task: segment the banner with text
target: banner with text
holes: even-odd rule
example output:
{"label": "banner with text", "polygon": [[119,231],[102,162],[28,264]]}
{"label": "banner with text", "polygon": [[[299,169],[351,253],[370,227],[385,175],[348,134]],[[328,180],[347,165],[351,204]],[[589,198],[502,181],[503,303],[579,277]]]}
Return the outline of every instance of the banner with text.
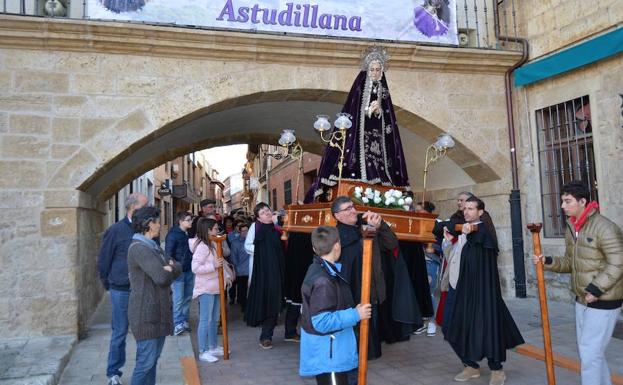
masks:
{"label": "banner with text", "polygon": [[197,26],[215,28],[342,37],[431,43],[457,45],[456,0],[401,0],[379,1],[333,0],[300,1],[277,0],[87,0],[87,17],[92,19],[117,20],[174,24],[182,26]]}

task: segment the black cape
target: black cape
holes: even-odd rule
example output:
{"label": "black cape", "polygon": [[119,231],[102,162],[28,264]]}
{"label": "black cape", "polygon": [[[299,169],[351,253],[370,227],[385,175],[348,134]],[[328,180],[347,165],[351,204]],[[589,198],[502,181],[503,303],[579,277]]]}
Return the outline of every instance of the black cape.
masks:
{"label": "black cape", "polygon": [[414,242],[400,241],[400,248],[405,260],[406,266],[418,304],[420,313],[422,317],[429,317],[433,316],[434,312],[427,270],[423,244],[419,242]]}
{"label": "black cape", "polygon": [[269,317],[277,316],[280,312],[283,299],[284,255],[279,233],[273,224],[265,224],[255,221],[255,229],[253,267],[245,314],[245,320],[249,326],[257,326]]}
{"label": "black cape", "polygon": [[467,235],[467,242],[462,249],[459,279],[457,285],[454,307],[445,339],[449,342],[459,357],[477,362],[484,358],[503,363],[506,359],[506,350],[525,343],[511,315],[502,298],[497,263],[498,247],[492,236],[485,226],[478,225],[478,231]]}
{"label": "black cape", "polygon": [[341,247],[341,252],[339,261],[342,265],[341,272],[343,277],[349,282],[355,303],[359,303],[361,296],[362,252],[363,254],[363,238],[359,227],[346,225],[339,223],[336,226],[339,232]]}
{"label": "black cape", "polygon": [[415,293],[413,289],[405,261],[401,253],[383,253],[382,258],[382,264],[386,285],[386,300],[379,307],[379,325],[382,339],[387,343],[399,342],[409,340],[412,331],[422,326],[423,322]]}
{"label": "black cape", "polygon": [[[347,225],[338,222],[337,227],[340,237],[341,249],[341,253],[339,261],[342,265],[342,276],[349,282],[353,298],[356,304],[360,303],[361,297],[363,242],[363,238],[360,227]],[[375,308],[373,305],[373,313],[369,323],[368,344],[368,360],[379,358],[382,354],[381,343],[381,339],[378,322],[378,309],[375,315]],[[356,327],[357,341],[359,341],[359,329]]]}
{"label": "black cape", "polygon": [[306,275],[307,271],[313,260],[314,254],[311,242],[311,233],[302,233],[290,232],[288,236],[288,242],[285,255],[285,300],[299,305],[302,301],[301,294],[301,288]]}

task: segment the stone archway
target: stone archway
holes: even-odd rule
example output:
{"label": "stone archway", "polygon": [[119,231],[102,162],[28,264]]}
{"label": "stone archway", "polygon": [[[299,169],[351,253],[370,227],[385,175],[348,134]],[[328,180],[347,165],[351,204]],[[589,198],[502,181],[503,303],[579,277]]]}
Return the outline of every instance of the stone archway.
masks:
{"label": "stone archway", "polygon": [[[313,89],[291,89],[257,93],[226,100],[192,112],[165,125],[152,133],[131,144],[84,180],[77,188],[99,198],[105,199],[142,173],[178,156],[204,148],[237,143],[275,143],[281,128],[298,128],[297,135],[306,151],[321,154],[323,145],[310,127],[315,115],[322,113],[332,114],[340,110],[341,104],[346,98],[347,92]],[[438,127],[407,110],[396,106],[405,147],[409,146],[410,169],[415,188],[418,184],[416,172],[423,168],[418,166],[423,162],[423,151],[412,151],[414,146],[421,150],[443,131]],[[445,181],[444,188],[498,180],[499,176],[475,154],[460,142],[448,156],[452,161],[447,163],[444,171],[459,175],[459,180]],[[62,173],[72,169],[73,175],[80,176],[90,174],[89,163],[79,160],[84,154],[78,153],[58,171]],[[113,131],[146,123],[148,119],[135,111],[114,126]],[[422,158],[414,162],[415,157]]]}
{"label": "stone archway", "polygon": [[[209,146],[253,141],[274,143],[283,125],[272,124],[269,116],[262,129],[250,126],[235,133],[226,130],[240,111],[270,112],[270,106],[298,106],[298,111],[330,112],[339,108],[358,70],[358,56],[369,44],[365,42],[188,30],[180,28],[2,16],[0,51],[0,191],[2,198],[0,236],[2,257],[8,267],[1,272],[0,337],[71,333],[81,330],[102,293],[94,268],[102,227],[102,199],[141,172],[185,152]],[[449,164],[439,164],[437,170],[454,169],[463,177],[439,187],[440,191],[464,185],[486,186],[501,202],[508,181],[509,165],[505,132],[504,73],[517,59],[516,53],[393,44],[388,44],[392,60],[388,80],[403,138],[411,155],[423,149],[443,130],[454,136],[460,145],[450,155]],[[321,149],[308,117],[299,113],[298,120],[289,120],[308,150]],[[176,136],[180,142],[166,142]]]}
{"label": "stone archway", "polygon": [[[78,299],[79,307],[84,307],[86,313],[78,312],[79,328],[83,325],[90,304],[94,304],[100,289],[95,272],[95,248],[80,249],[81,244],[96,245],[101,230],[102,214],[97,208],[99,203],[144,172],[178,156],[208,147],[239,143],[276,143],[281,127],[293,127],[310,126],[314,116],[319,113],[340,111],[342,101],[346,99],[346,92],[314,89],[290,89],[261,92],[228,99],[193,111],[154,130],[149,125],[159,117],[148,116],[145,110],[134,110],[120,120],[105,128],[64,164],[50,182],[50,187],[62,187],[59,181],[72,183],[69,187],[86,193],[81,195],[93,200],[91,207],[78,207],[74,210],[46,207],[44,212],[49,222],[63,223],[62,215],[67,214],[88,225],[76,227],[77,251],[79,261],[77,285],[80,289]],[[449,188],[500,180],[495,171],[459,141],[457,148],[450,153],[451,158],[437,175],[455,175],[456,180],[446,180],[443,188]],[[413,113],[396,105],[398,115],[404,122],[400,121],[403,143],[411,148],[407,156],[423,162],[423,150],[443,130]],[[299,139],[308,151],[318,153],[322,152],[322,145],[312,129],[298,129]],[[119,140],[126,133],[134,133],[137,128],[151,133],[131,143]],[[97,159],[90,155],[98,149],[112,158],[97,168]],[[120,138],[112,143],[106,139],[112,135]],[[421,170],[419,164],[412,169]]]}

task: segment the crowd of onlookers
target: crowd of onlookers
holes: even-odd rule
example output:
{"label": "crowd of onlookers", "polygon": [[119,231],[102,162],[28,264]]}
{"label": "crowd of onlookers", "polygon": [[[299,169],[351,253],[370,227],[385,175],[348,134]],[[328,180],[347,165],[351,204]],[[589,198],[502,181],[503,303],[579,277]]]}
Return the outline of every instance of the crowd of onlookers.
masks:
{"label": "crowd of onlookers", "polygon": [[[273,213],[266,204],[261,212],[252,216],[239,209],[224,218],[215,211],[216,201],[208,199],[201,200],[199,216],[183,210],[174,215],[174,223],[164,238],[164,249],[160,241],[160,209],[147,205],[147,198],[141,194],[135,193],[128,196],[125,203],[126,216],[106,230],[98,257],[98,271],[103,285],[109,293],[112,307],[111,337],[106,374],[110,385],[119,385],[126,359],[125,344],[130,328],[137,342],[137,360],[131,384],[155,384],[157,361],[167,335],[177,335],[191,331],[189,316],[191,301],[196,299],[199,305],[197,336],[200,361],[214,362],[225,353],[217,341],[220,312],[218,268],[223,268],[228,297],[231,304],[238,303],[245,314],[255,244],[264,245],[262,230],[259,242],[254,242],[262,223],[270,223],[278,236],[270,238],[279,242],[283,213]],[[222,243],[222,258],[217,254],[214,237],[218,235],[227,236]],[[263,332],[272,335],[278,311]]]}
{"label": "crowd of onlookers", "polygon": [[[251,217],[240,211],[222,219],[215,212],[215,201],[203,200],[199,217],[184,211],[176,213],[174,223],[165,238],[164,250],[160,244],[160,209],[146,205],[147,197],[133,193],[126,199],[126,217],[106,230],[98,258],[98,270],[104,287],[109,291],[112,307],[111,336],[107,370],[108,385],[120,385],[125,358],[125,339],[130,328],[137,342],[136,362],[131,385],[155,384],[157,362],[167,336],[190,332],[189,311],[192,299],[199,304],[197,334],[199,361],[215,362],[225,353],[218,341],[221,295],[228,295],[230,304],[238,303],[248,326],[260,326],[259,347],[271,350],[274,330],[280,313],[285,310],[285,341],[300,342],[300,375],[315,376],[318,384],[357,384],[359,321],[369,318],[368,359],[381,358],[381,344],[407,341],[412,334],[436,335],[438,325],[464,367],[453,379],[461,383],[481,376],[479,362],[486,358],[491,374],[489,385],[503,385],[506,377],[502,367],[508,350],[524,341],[502,298],[497,266],[498,242],[495,226],[481,199],[466,191],[457,196],[457,210],[447,221],[438,221],[433,233],[438,241],[427,244],[401,242],[378,212],[358,213],[350,197],[336,197],[330,205],[336,227],[320,226],[310,235],[290,236],[287,246],[282,239],[280,217],[265,203],[257,204]],[[583,384],[608,384],[609,372],[604,357],[594,355],[607,346],[623,300],[623,234],[620,228],[601,215],[582,182],[571,182],[562,188],[562,207],[570,220],[565,257],[533,256],[534,263],[543,263],[546,269],[574,274],[576,317]],[[368,304],[361,299],[363,242],[364,232],[372,236],[371,296]],[[429,202],[415,204],[414,211],[432,213],[435,206]],[[223,269],[226,294],[219,287],[219,268]],[[214,239],[225,234],[221,254]],[[288,282],[300,296],[297,300],[286,287]],[[293,262],[301,263],[304,275],[298,274]],[[579,263],[587,272],[576,270]]]}

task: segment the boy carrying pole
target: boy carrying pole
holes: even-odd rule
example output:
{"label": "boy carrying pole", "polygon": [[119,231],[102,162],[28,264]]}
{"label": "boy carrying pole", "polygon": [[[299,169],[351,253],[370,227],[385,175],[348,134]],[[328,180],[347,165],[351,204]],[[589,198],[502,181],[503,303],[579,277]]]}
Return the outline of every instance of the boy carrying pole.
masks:
{"label": "boy carrying pole", "polygon": [[299,372],[301,376],[316,376],[317,384],[346,385],[348,381],[347,373],[357,369],[358,365],[357,343],[353,328],[359,321],[371,318],[371,304],[359,304],[355,307],[348,281],[340,275],[340,266],[338,262],[341,251],[338,231],[335,227],[322,226],[315,229],[312,234],[312,244],[315,254],[313,261],[308,270],[301,289],[302,297],[300,368]]}

